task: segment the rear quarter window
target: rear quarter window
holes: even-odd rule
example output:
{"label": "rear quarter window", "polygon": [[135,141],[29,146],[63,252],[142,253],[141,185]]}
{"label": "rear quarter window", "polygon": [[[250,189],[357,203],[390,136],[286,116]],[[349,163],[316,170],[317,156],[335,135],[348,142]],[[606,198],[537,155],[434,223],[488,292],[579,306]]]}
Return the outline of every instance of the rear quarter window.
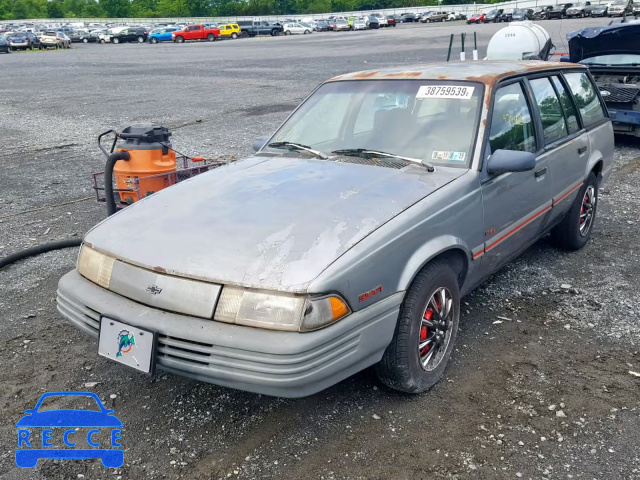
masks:
{"label": "rear quarter window", "polygon": [[577,72],[573,73],[565,73],[564,75],[567,81],[573,97],[579,110],[585,127],[592,125],[606,117],[603,106],[596,92],[595,88],[588,75],[583,72]]}

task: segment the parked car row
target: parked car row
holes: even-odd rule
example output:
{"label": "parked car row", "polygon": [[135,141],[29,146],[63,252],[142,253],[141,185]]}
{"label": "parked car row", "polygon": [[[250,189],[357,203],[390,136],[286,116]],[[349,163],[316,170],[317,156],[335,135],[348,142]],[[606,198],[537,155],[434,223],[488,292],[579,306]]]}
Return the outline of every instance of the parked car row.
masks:
{"label": "parked car row", "polygon": [[41,50],[47,48],[71,48],[71,40],[64,32],[51,31],[32,33],[34,32],[18,31],[14,32],[7,32],[0,34],[0,52],[9,53],[14,50],[32,50],[36,49]]}
{"label": "parked car row", "polygon": [[608,17],[628,15],[640,15],[640,2],[633,2],[629,0],[615,0],[611,2],[599,4],[593,4],[589,1],[574,3],[567,3],[554,5],[540,6],[535,8],[507,9],[495,9],[488,12],[480,12],[470,16],[467,20],[467,24],[492,23],[531,20],[540,20],[593,17]]}

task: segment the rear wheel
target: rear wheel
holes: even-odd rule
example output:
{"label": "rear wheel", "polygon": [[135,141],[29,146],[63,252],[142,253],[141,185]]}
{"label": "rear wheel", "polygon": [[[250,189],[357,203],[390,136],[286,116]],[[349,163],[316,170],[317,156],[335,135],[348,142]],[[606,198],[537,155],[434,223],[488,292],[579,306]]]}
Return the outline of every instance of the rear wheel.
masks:
{"label": "rear wheel", "polygon": [[99,43],[104,44],[105,42],[105,40],[104,39],[100,39],[99,42]]}
{"label": "rear wheel", "polygon": [[445,261],[435,261],[424,268],[418,275],[407,292],[402,306],[393,338],[386,350],[380,363],[376,365],[376,371],[381,381],[387,386],[408,393],[421,393],[435,385],[442,376],[452,352],[458,327],[460,295],[456,274]]}
{"label": "rear wheel", "polygon": [[597,189],[597,180],[595,175],[591,173],[578,192],[573,204],[560,224],[555,227],[552,231],[552,238],[559,247],[569,250],[578,250],[584,247],[589,240],[596,214],[598,194]]}
{"label": "rear wheel", "polygon": [[207,41],[211,42],[215,40],[215,36],[211,33],[207,35]]}
{"label": "rear wheel", "polygon": [[231,34],[231,38],[233,39],[237,39],[238,37],[237,32],[236,34],[235,32]]}
{"label": "rear wheel", "polygon": [[137,42],[140,43],[144,43],[144,37],[142,36],[138,36],[137,38]]}
{"label": "rear wheel", "polygon": [[83,38],[82,41],[82,42],[86,44],[87,42],[88,44],[88,40],[87,38]]}

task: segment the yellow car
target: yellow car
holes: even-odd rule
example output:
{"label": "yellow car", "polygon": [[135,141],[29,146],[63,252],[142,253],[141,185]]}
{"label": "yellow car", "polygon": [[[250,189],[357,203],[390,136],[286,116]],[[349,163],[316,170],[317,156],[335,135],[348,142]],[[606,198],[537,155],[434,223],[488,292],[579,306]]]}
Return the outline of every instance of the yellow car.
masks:
{"label": "yellow car", "polygon": [[220,37],[225,38],[229,38],[236,39],[241,33],[241,27],[237,24],[226,24],[219,26],[220,32]]}

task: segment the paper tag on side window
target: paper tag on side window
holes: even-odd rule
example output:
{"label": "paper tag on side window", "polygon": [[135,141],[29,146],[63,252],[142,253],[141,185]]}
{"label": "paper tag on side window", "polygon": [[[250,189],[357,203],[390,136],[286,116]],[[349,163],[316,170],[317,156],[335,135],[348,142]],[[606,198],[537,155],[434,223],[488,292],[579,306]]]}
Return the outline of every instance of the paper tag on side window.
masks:
{"label": "paper tag on side window", "polygon": [[464,99],[470,99],[474,93],[475,87],[470,86],[433,85],[435,86],[421,86],[416,95],[417,99],[435,98]]}

